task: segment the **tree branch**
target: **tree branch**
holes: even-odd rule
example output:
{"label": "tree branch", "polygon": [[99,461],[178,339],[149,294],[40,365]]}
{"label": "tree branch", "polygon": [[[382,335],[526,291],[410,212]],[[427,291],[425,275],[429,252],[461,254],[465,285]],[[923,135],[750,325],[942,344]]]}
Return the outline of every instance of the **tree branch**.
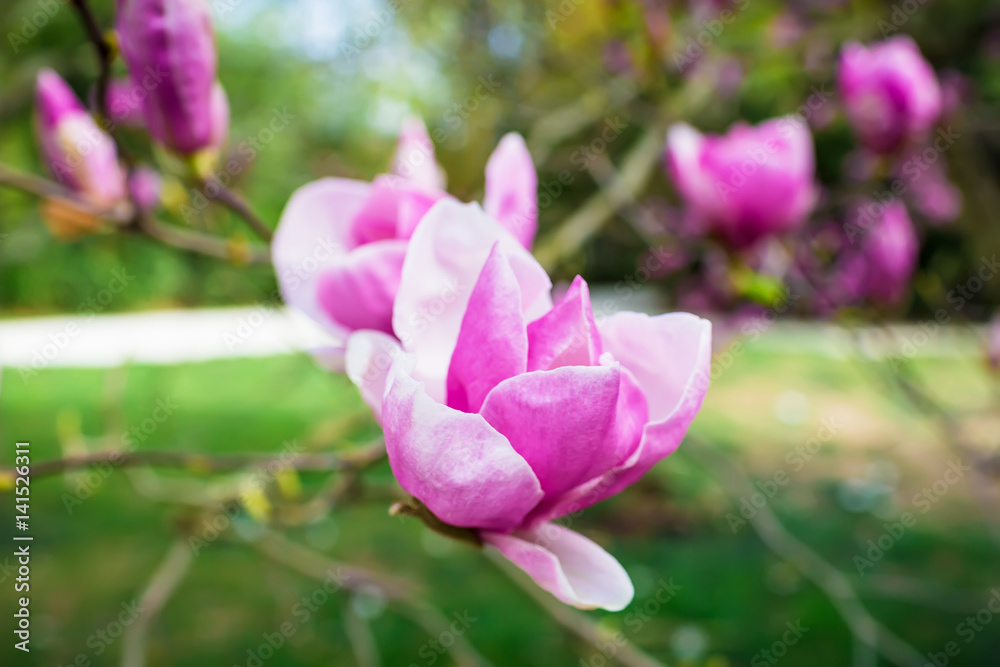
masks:
{"label": "tree branch", "polygon": [[[898,667],[914,667],[924,663],[919,652],[875,619],[863,605],[847,577],[805,544],[789,533],[769,507],[763,506],[748,520],[760,538],[774,553],[793,565],[828,596],[855,637],[855,641],[862,643]],[[740,495],[749,496],[756,490],[741,470],[727,458],[707,444],[692,438],[689,434],[683,451],[712,473],[713,477],[734,500]],[[867,651],[860,651],[855,644],[855,657],[867,655]]]}
{"label": "tree branch", "polygon": [[127,627],[123,641],[122,659],[121,663],[122,667],[145,667],[146,642],[150,626],[166,604],[186,574],[193,559],[193,551],[184,540],[177,540],[160,566],[155,572],[146,589],[142,594],[138,603],[139,615],[131,625]]}
{"label": "tree branch", "polygon": [[[116,467],[148,466],[182,468],[209,473],[227,472],[252,466],[263,467],[275,462],[299,471],[320,471],[365,469],[381,460],[385,454],[384,444],[381,440],[350,451],[287,455],[269,453],[263,454],[215,455],[170,450],[108,451],[50,460],[30,466],[30,474],[34,479],[85,468],[98,463],[108,463]],[[13,479],[18,476],[15,468],[7,467],[0,470],[0,475]]]}

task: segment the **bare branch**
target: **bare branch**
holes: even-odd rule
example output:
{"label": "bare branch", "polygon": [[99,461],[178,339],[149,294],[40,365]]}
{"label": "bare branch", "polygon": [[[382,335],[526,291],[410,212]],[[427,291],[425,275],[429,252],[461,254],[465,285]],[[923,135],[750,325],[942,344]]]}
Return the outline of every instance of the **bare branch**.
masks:
{"label": "bare branch", "polygon": [[127,627],[124,636],[121,667],[145,667],[146,643],[150,627],[187,573],[193,558],[193,552],[184,540],[177,540],[160,566],[153,575],[147,587],[141,596],[137,605],[140,614],[131,625]]}

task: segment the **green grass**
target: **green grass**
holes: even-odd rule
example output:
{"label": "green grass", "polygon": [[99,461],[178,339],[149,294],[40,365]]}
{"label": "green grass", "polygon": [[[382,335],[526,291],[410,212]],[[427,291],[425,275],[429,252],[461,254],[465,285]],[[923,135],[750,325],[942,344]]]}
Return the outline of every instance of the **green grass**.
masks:
{"label": "green grass", "polygon": [[[725,451],[759,481],[784,468],[790,478],[769,503],[790,530],[869,592],[890,586],[931,597],[920,603],[866,593],[869,610],[923,653],[941,650],[948,641],[958,641],[962,651],[955,665],[991,665],[1000,637],[999,618],[966,645],[955,626],[985,605],[996,580],[997,551],[980,522],[965,479],[954,487],[860,580],[852,559],[910,504],[913,493],[942,476],[949,455],[930,422],[906,410],[858,364],[798,356],[779,357],[752,348],[717,380],[693,430]],[[660,660],[686,665],[753,665],[757,653],[781,638],[786,623],[800,621],[809,631],[789,652],[783,663],[838,667],[852,662],[851,635],[829,599],[766,548],[749,525],[733,532],[725,516],[739,509],[683,448],[622,496],[586,511],[573,525],[602,544],[628,569],[638,589],[633,607],[618,614],[592,613],[608,631],[619,631]],[[91,448],[120,440],[122,432],[150,417],[158,399],[171,399],[177,408],[139,447],[204,452],[275,452],[292,440],[306,446],[316,425],[342,429],[342,446],[364,443],[379,433],[348,381],[317,369],[308,358],[286,357],[161,367],[133,367],[125,371],[48,370],[26,382],[8,368],[0,397],[0,432],[8,465],[15,440],[30,440],[35,462],[61,456],[61,439],[72,443],[75,423]],[[13,650],[11,614],[0,619],[0,664],[63,667],[84,653],[94,666],[119,663],[121,638],[97,656],[94,633],[112,623],[125,603],[138,598],[182,526],[199,525],[206,515],[187,503],[199,492],[237,480],[239,475],[201,476],[191,471],[160,471],[155,479],[174,497],[170,503],[135,491],[150,485],[138,472],[115,471],[69,512],[64,498],[81,484],[81,475],[35,480],[31,497],[33,643],[29,656]],[[149,634],[148,654],[150,666],[247,665],[248,654],[287,621],[296,632],[266,663],[276,667],[355,664],[343,622],[345,603],[366,609],[385,665],[449,664],[450,658],[433,650],[428,632],[370,596],[334,596],[305,621],[295,614],[297,600],[316,591],[318,583],[261,557],[246,541],[260,528],[243,512],[228,533],[203,548]],[[445,615],[465,613],[475,619],[465,636],[495,665],[605,665],[601,652],[563,634],[556,624],[477,551],[433,535],[417,522],[390,517],[384,500],[342,507],[316,524],[286,528],[289,536],[336,559],[409,577]],[[957,405],[978,407],[985,378],[973,362],[923,363],[918,372]],[[837,502],[845,479],[870,477],[877,461],[891,462],[900,475],[895,487],[872,512],[850,513]],[[830,415],[843,421],[843,428],[799,471],[792,471],[785,453],[811,438]],[[784,424],[774,417],[774,400],[790,390],[807,397],[808,410],[800,424]],[[13,495],[0,493],[0,540],[11,545]],[[662,581],[672,581],[681,588],[665,605],[654,602]],[[324,486],[322,475],[302,474],[305,498]],[[392,482],[384,463],[368,475],[379,488]],[[292,502],[274,498],[278,518]],[[12,599],[12,577],[2,583],[5,599]]]}

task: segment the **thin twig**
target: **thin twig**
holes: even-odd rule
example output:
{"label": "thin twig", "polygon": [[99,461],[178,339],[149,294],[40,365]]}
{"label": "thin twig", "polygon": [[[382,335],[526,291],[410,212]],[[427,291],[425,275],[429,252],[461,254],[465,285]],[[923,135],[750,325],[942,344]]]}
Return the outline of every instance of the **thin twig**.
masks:
{"label": "thin twig", "polygon": [[[108,463],[116,467],[148,466],[182,468],[210,473],[227,472],[251,466],[265,467],[269,464],[278,463],[285,467],[301,471],[318,471],[347,470],[367,467],[381,460],[385,454],[384,445],[381,440],[350,451],[301,454],[290,455],[269,453],[257,454],[219,455],[169,450],[107,451],[44,461],[30,466],[30,476],[37,478],[59,474],[71,470],[81,469],[99,463]],[[6,467],[0,470],[0,474],[12,478],[17,474],[15,468]]]}
{"label": "thin twig", "polygon": [[381,663],[377,643],[368,621],[351,608],[346,608],[344,612],[345,632],[350,642],[356,662],[359,667],[378,667]]}
{"label": "thin twig", "polygon": [[127,206],[115,207],[100,207],[91,202],[84,199],[76,192],[54,181],[31,174],[0,165],[0,185],[6,186],[46,199],[59,199],[87,214],[114,222],[121,223],[126,221],[130,215],[130,210]]}
{"label": "thin twig", "polygon": [[111,75],[111,66],[114,55],[114,51],[110,43],[106,40],[101,27],[97,19],[86,0],[72,0],[72,4],[79,14],[83,23],[88,37],[97,52],[99,63],[99,75],[97,85],[97,108],[102,121],[109,118],[107,111],[107,92]]}
{"label": "thin twig", "polygon": [[236,193],[217,182],[213,183],[206,181],[201,184],[207,188],[211,183],[217,190],[217,194],[211,198],[219,201],[223,205],[244,219],[255,233],[263,240],[269,243],[272,239],[273,233],[269,226],[256,214],[248,203]]}
{"label": "thin twig", "polygon": [[[252,543],[256,549],[271,559],[312,578],[329,581],[346,590],[363,590],[373,587],[378,589],[408,617],[423,628],[433,637],[450,630],[450,620],[433,607],[416,595],[417,587],[409,581],[393,576],[374,572],[356,566],[336,562],[319,553],[292,541],[277,532],[266,531],[263,537]],[[456,640],[451,649],[454,658],[461,666],[478,667],[489,664],[462,635],[452,633]]]}
{"label": "thin twig", "polygon": [[132,624],[127,627],[124,634],[121,667],[145,667],[146,643],[150,627],[153,621],[159,614],[187,572],[193,559],[193,551],[184,540],[177,540],[160,566],[156,571],[137,603],[138,615]]}
{"label": "thin twig", "polygon": [[625,157],[617,177],[613,182],[590,198],[578,209],[554,232],[546,237],[540,244],[535,253],[539,262],[548,269],[554,268],[563,260],[574,253],[588,240],[622,207],[633,201],[654,171],[662,154],[663,128],[654,123],[648,128]]}
{"label": "thin twig", "polygon": [[614,646],[614,653],[609,657],[628,667],[668,667],[663,663],[659,662],[622,637],[613,637],[611,633],[601,628],[596,621],[587,615],[560,602],[531,582],[518,570],[514,568],[504,559],[488,548],[485,552],[494,562],[503,571],[561,625],[569,632],[591,645],[598,647],[610,644]]}
{"label": "thin twig", "polygon": [[270,248],[250,244],[243,241],[235,241],[223,239],[162,222],[151,216],[141,216],[137,228],[150,237],[173,247],[225,260],[253,264],[266,264],[271,262]]}
{"label": "thin twig", "polygon": [[[892,663],[901,667],[911,667],[924,664],[919,652],[875,619],[863,605],[847,577],[805,544],[789,533],[768,506],[760,507],[749,521],[765,545],[799,570],[828,596],[848,626],[856,640],[863,643]],[[712,473],[713,478],[723,485],[724,490],[733,498],[752,495],[754,489],[749,480],[737,466],[710,446],[689,436],[684,451]],[[867,660],[865,652],[855,648],[855,657]]]}

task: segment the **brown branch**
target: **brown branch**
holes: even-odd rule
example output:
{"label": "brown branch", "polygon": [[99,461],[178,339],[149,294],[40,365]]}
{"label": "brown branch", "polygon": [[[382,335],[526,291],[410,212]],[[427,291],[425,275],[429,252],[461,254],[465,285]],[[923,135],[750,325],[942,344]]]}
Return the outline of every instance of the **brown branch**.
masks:
{"label": "brown branch", "polygon": [[239,263],[260,264],[270,263],[271,257],[269,248],[244,242],[223,239],[166,223],[151,216],[140,216],[137,226],[138,230],[150,237],[172,247],[216,258]]}
{"label": "brown branch", "polygon": [[619,209],[633,202],[655,169],[662,154],[664,130],[657,124],[652,124],[625,157],[617,177],[608,186],[591,197],[558,228],[541,242],[535,252],[538,261],[548,269],[552,269],[577,250],[603,227]]}
{"label": "brown branch", "polygon": [[[901,667],[911,667],[923,664],[922,656],[911,646],[874,618],[863,605],[848,578],[809,547],[789,533],[769,507],[763,506],[748,520],[764,544],[776,554],[795,567],[825,593],[842,617],[856,640],[856,648],[862,644],[877,652],[890,662]],[[733,499],[751,495],[755,490],[750,481],[734,463],[710,446],[689,436],[683,451],[711,472],[712,476]]]}
{"label": "brown branch", "polygon": [[611,633],[603,628],[591,617],[558,601],[527,578],[521,571],[516,569],[494,551],[486,550],[487,554],[499,568],[503,571],[561,625],[569,632],[595,647],[610,644],[614,645],[615,651],[610,658],[628,667],[666,667],[662,664],[626,640],[622,643],[623,637],[613,637]]}
{"label": "brown branch", "polygon": [[177,540],[160,566],[155,572],[137,604],[139,614],[132,624],[127,627],[123,641],[122,659],[121,663],[122,667],[144,667],[147,636],[152,623],[162,610],[186,574],[193,559],[193,551],[184,540]]}
{"label": "brown branch", "polygon": [[201,185],[206,188],[210,185],[214,185],[218,192],[215,196],[208,198],[216,200],[224,206],[245,220],[253,231],[263,240],[269,243],[272,239],[273,233],[269,226],[261,219],[245,200],[236,193],[223,186],[220,182],[202,181]]}
{"label": "brown branch", "polygon": [[[106,451],[45,461],[30,466],[30,475],[35,478],[57,475],[65,472],[82,469],[95,464],[108,463],[116,467],[152,466],[157,467],[183,468],[208,473],[228,472],[254,466],[261,467],[274,463],[300,471],[322,471],[364,469],[380,461],[385,455],[384,445],[381,440],[350,451],[286,455],[269,453],[259,454],[215,455],[170,450]],[[0,470],[0,476],[6,476],[12,479],[17,475],[15,468],[6,467]]]}
{"label": "brown branch", "polygon": [[97,108],[102,121],[109,118],[107,111],[107,92],[111,74],[111,66],[114,56],[114,50],[109,42],[105,38],[101,26],[86,0],[72,0],[72,4],[79,14],[90,42],[93,44],[99,60],[99,76],[97,86]]}
{"label": "brown branch", "polygon": [[76,192],[54,181],[31,174],[0,165],[0,185],[16,189],[46,199],[55,199],[62,200],[83,212],[113,222],[121,223],[127,220],[131,212],[129,208],[124,206],[112,207],[100,207],[83,198]]}
{"label": "brown branch", "polygon": [[[310,577],[326,581],[332,577],[338,587],[352,591],[373,587],[377,588],[405,614],[434,637],[450,629],[450,620],[429,604],[417,596],[417,587],[407,580],[334,561],[273,531],[266,531],[261,538],[252,543],[257,550],[273,560]],[[455,644],[451,648],[455,660],[461,665],[476,667],[488,664],[462,635],[455,634]]]}

